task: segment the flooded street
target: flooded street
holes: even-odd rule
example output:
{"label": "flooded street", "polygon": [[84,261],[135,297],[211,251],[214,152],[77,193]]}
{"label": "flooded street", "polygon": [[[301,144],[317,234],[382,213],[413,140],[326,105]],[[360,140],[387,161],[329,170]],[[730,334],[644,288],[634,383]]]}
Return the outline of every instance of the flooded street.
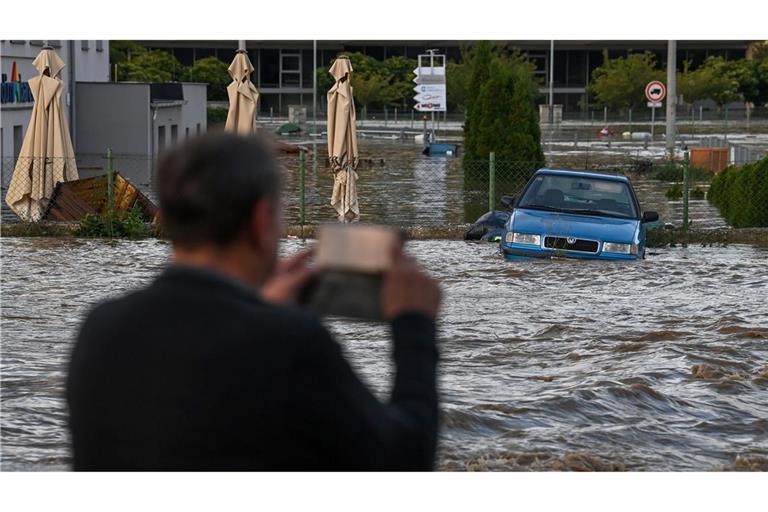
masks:
{"label": "flooded street", "polygon": [[[744,246],[657,249],[644,261],[631,264],[577,261],[506,262],[497,255],[497,246],[456,241],[411,241],[408,249],[442,282],[445,296],[440,325],[442,424],[438,466],[442,470],[548,470],[571,469],[680,470],[768,469],[768,250]],[[171,246],[161,241],[100,241],[34,238],[2,240],[2,470],[65,470],[70,468],[63,387],[71,343],[83,315],[94,302],[146,283],[164,267]],[[328,322],[354,366],[380,397],[387,396],[392,378],[387,328],[381,325],[335,320]],[[290,253],[306,245],[302,240],[286,240],[283,252]]]}

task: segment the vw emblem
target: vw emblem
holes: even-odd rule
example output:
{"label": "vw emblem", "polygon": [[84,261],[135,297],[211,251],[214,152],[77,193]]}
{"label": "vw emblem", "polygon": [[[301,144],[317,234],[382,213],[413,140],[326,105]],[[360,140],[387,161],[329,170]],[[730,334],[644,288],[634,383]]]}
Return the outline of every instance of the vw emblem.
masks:
{"label": "vw emblem", "polygon": [[576,243],[576,238],[572,237],[567,237],[567,239],[566,240],[569,245],[572,245]]}

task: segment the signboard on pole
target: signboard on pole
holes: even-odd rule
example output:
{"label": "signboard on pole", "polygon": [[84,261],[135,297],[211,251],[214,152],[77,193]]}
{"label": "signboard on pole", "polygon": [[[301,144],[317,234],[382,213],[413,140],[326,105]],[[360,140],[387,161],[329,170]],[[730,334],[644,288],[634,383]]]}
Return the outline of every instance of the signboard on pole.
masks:
{"label": "signboard on pole", "polygon": [[413,81],[417,84],[414,90],[417,93],[414,98],[416,102],[414,109],[421,112],[443,112],[447,110],[446,78],[445,57],[431,53],[427,55],[419,55],[418,62],[418,67],[413,70],[415,77]]}
{"label": "signboard on pole", "polygon": [[420,111],[444,111],[446,104],[446,84],[420,84],[413,88],[417,93],[414,99],[417,103],[416,109]]}
{"label": "signboard on pole", "polygon": [[666,87],[661,81],[656,80],[649,82],[646,86],[645,91],[646,97],[649,102],[658,103],[664,100],[666,93]]}

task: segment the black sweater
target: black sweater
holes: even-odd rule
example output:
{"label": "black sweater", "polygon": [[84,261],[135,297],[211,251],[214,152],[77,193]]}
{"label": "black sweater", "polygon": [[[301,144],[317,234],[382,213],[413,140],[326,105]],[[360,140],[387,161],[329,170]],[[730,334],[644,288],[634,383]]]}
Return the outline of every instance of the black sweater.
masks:
{"label": "black sweater", "polygon": [[434,322],[419,314],[403,314],[392,323],[396,377],[390,401],[386,405],[377,400],[352,371],[336,343],[318,319],[298,309],[268,305],[251,289],[218,273],[189,267],[172,266],[147,288],[95,307],[84,322],[73,352],[67,386],[75,470],[427,470],[433,467],[437,432],[436,351]]}

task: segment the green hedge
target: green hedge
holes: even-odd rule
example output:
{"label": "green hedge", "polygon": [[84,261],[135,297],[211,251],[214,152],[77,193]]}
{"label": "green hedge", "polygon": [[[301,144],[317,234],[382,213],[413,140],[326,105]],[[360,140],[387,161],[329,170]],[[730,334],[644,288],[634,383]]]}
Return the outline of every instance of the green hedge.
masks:
{"label": "green hedge", "polygon": [[707,197],[709,201],[719,209],[721,214],[731,226],[738,228],[747,227],[768,227],[768,156],[761,160],[741,167],[731,166],[720,172],[712,181]]}

